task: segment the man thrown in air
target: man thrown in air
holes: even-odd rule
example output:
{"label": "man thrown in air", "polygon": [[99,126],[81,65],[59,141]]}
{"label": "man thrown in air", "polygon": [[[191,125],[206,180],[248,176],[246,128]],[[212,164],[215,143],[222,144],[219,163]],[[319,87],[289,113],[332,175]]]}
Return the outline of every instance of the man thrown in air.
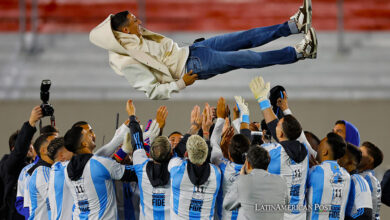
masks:
{"label": "man thrown in air", "polygon": [[[304,0],[304,4],[299,9],[297,13],[284,23],[267,27],[260,27],[248,30],[220,35],[204,40],[197,40],[191,46],[181,47],[171,39],[159,34],[150,31],[141,26],[142,22],[131,13],[127,11],[120,12],[114,15],[110,15],[90,32],[90,41],[94,44],[109,51],[109,62],[112,69],[119,75],[124,76],[135,89],[144,92],[148,98],[158,100],[170,98],[172,92],[176,93],[200,79],[204,80],[239,68],[261,68],[278,64],[289,64],[306,58],[315,59],[317,54],[317,39],[315,31],[311,26],[311,0]],[[260,52],[242,49],[254,48],[268,43],[276,39],[299,33],[305,33],[304,39],[293,47],[289,46],[279,50]]]}

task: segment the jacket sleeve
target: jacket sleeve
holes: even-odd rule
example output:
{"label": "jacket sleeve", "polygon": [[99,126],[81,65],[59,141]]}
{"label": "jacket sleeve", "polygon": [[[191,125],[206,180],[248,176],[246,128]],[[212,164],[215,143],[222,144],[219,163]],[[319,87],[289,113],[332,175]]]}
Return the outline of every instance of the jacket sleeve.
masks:
{"label": "jacket sleeve", "polygon": [[213,132],[210,139],[210,144],[212,148],[211,157],[211,162],[215,164],[217,164],[217,161],[218,159],[223,157],[222,151],[220,147],[221,137],[223,128],[225,121],[223,118],[218,118],[215,125]]}
{"label": "jacket sleeve", "polygon": [[239,186],[239,178],[241,177],[238,177],[238,178],[233,184],[231,188],[232,189],[228,191],[223,201],[223,208],[228,211],[231,211],[235,209],[240,207],[241,205],[238,198],[239,198],[238,188]]}
{"label": "jacket sleeve", "polygon": [[276,128],[279,121],[280,120],[276,119],[272,121],[268,123],[267,122],[267,126],[270,131],[273,138],[278,142],[279,142],[279,141],[276,135]]}
{"label": "jacket sleeve", "polygon": [[122,143],[126,132],[129,132],[129,128],[124,124],[122,124],[116,131],[114,135],[114,136],[110,142],[106,144],[96,151],[95,155],[107,157],[110,157],[115,151]]}
{"label": "jacket sleeve", "polygon": [[29,149],[30,145],[31,142],[35,132],[36,132],[36,128],[31,126],[28,121],[23,124],[23,125],[18,135],[16,140],[14,149],[11,153],[7,160],[5,162],[4,167],[8,169],[6,170],[9,172],[20,172],[20,170],[16,170],[12,167],[14,167],[18,164],[25,159],[26,156]]}
{"label": "jacket sleeve", "polygon": [[[185,88],[186,87],[183,78],[175,82],[165,83],[161,83],[157,80],[152,71],[147,67],[141,64],[132,64],[127,66],[121,71],[132,87],[139,91],[143,91],[149,99],[158,100],[162,100],[170,98],[171,93],[176,93]],[[159,72],[154,74],[160,74]]]}

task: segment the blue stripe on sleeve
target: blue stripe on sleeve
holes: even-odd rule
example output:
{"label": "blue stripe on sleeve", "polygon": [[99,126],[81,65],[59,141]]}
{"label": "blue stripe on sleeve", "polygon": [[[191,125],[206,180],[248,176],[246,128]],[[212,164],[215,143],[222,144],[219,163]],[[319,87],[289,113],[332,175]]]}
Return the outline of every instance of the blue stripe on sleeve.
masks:
{"label": "blue stripe on sleeve", "polygon": [[[316,166],[314,170],[311,173],[309,179],[310,177],[310,188],[311,186],[313,191],[312,195],[313,197],[312,202],[313,208],[314,208],[316,204],[321,205],[323,191],[324,183],[324,171],[322,167],[318,166]],[[317,212],[320,210],[317,210],[313,209],[312,216],[312,220],[318,220],[321,213]]]}
{"label": "blue stripe on sleeve", "polygon": [[216,185],[217,187],[213,197],[213,200],[210,213],[210,220],[213,218],[214,214],[214,210],[215,204],[219,189],[220,189],[221,178],[221,174],[217,167],[214,165],[210,164],[214,169],[215,174],[216,178]]}
{"label": "blue stripe on sleeve", "polygon": [[268,166],[268,172],[272,173],[270,174],[275,174],[280,175],[281,161],[281,146],[278,147],[269,151],[269,153],[271,160]]}

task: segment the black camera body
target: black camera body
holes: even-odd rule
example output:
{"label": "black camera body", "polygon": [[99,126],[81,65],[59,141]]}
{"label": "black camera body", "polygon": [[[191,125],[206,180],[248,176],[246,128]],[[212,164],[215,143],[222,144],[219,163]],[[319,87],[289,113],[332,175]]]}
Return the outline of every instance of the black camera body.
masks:
{"label": "black camera body", "polygon": [[49,80],[42,80],[41,86],[40,89],[40,97],[42,101],[42,103],[40,106],[42,111],[43,117],[48,116],[53,116],[54,112],[54,110],[53,106],[48,103],[50,97],[50,93],[49,90],[51,86],[51,81]]}

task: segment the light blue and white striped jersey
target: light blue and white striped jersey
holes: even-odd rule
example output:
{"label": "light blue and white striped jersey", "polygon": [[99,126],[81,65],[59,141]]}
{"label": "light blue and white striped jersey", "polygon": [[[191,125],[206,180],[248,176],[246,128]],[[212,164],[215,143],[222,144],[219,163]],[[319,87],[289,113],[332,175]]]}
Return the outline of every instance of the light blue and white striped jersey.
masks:
{"label": "light blue and white striped jersey", "polygon": [[137,175],[138,183],[140,194],[140,220],[146,219],[165,220],[163,219],[169,220],[170,218],[171,185],[170,182],[167,185],[159,187],[153,187],[148,177],[146,169],[146,165],[151,159],[148,158],[144,149],[138,149],[134,152],[133,157],[134,169]]}
{"label": "light blue and white striped jersey", "polygon": [[72,217],[72,212],[74,207],[73,200],[68,187],[65,183],[65,169],[68,162],[57,162],[52,165],[52,167],[50,171],[50,175],[48,193],[48,197],[51,210],[51,220],[69,219],[73,218]]}
{"label": "light blue and white striped jersey", "polygon": [[378,220],[380,219],[380,215],[381,197],[381,187],[380,183],[377,178],[376,178],[373,170],[368,170],[361,173],[361,174],[363,177],[368,183],[370,187],[372,200],[373,210],[373,219]]}
{"label": "light blue and white striped jersey", "polygon": [[220,168],[222,177],[222,186],[220,190],[219,191],[217,199],[217,213],[221,220],[236,220],[238,215],[238,209],[236,209],[232,211],[228,211],[222,208],[224,196],[231,190],[231,188],[239,175],[241,169],[243,165],[232,162],[225,158],[221,158],[219,163],[215,164]]}
{"label": "light blue and white striped jersey", "polygon": [[134,181],[133,182],[129,182],[115,181],[115,190],[117,203],[118,215],[118,219],[123,220],[138,220],[139,218],[139,211],[140,197],[138,183]]}
{"label": "light blue and white striped jersey", "polygon": [[30,177],[30,175],[26,172],[35,164],[33,163],[26,165],[22,170],[20,174],[18,179],[17,192],[17,197],[23,197],[24,201],[23,207],[29,207],[29,201],[27,204],[26,199],[26,197],[29,197],[28,192],[28,184]]}
{"label": "light blue and white striped jersey", "polygon": [[34,171],[31,176],[29,183],[29,191],[31,203],[30,213],[29,220],[35,220],[47,219],[51,220],[50,207],[47,195],[48,191],[48,187],[50,174],[50,167],[44,166],[38,166]]}
{"label": "light blue and white striped jersey", "polygon": [[[101,157],[93,155],[85,165],[81,178],[76,181],[71,180],[68,175],[67,169],[65,167],[65,181],[71,192],[75,206],[73,213],[73,220],[86,219],[90,220],[105,219],[117,219],[117,212],[116,199],[114,189],[114,184],[113,180],[119,180],[123,177],[126,167],[109,158]],[[67,166],[69,166],[69,162]]]}
{"label": "light blue and white striped jersey", "polygon": [[367,208],[372,209],[371,192],[369,186],[367,182],[361,175],[357,174],[353,174],[352,176],[351,174],[351,183],[348,201],[347,204],[346,212],[346,216],[353,217],[351,218],[356,218],[360,216],[364,213],[364,209]]}
{"label": "light blue and white striped jersey", "polygon": [[306,183],[309,170],[309,160],[308,153],[304,160],[299,163],[297,163],[292,159],[288,155],[285,150],[280,144],[275,142],[264,144],[262,145],[269,153],[271,159],[268,168],[268,173],[280,175],[286,180],[288,192],[288,198],[289,204],[291,208],[291,213],[285,212],[284,219],[302,220],[306,220],[306,211],[302,209],[305,205],[305,197]]}
{"label": "light blue and white striped jersey", "polygon": [[170,173],[171,181],[171,220],[182,219],[213,219],[217,197],[221,182],[221,174],[219,168],[211,163],[210,165],[210,175],[207,181],[203,185],[197,186],[193,185],[188,175],[187,168],[188,161],[182,158],[176,157],[172,158],[168,166],[168,169]]}
{"label": "light blue and white striped jersey", "polygon": [[308,219],[317,220],[344,219],[347,202],[350,189],[351,180],[350,176],[346,170],[338,165],[336,161],[332,161],[328,160],[323,162],[319,165],[312,167],[309,174],[308,181],[308,190],[307,194],[308,198],[308,209],[312,211],[308,215]]}

